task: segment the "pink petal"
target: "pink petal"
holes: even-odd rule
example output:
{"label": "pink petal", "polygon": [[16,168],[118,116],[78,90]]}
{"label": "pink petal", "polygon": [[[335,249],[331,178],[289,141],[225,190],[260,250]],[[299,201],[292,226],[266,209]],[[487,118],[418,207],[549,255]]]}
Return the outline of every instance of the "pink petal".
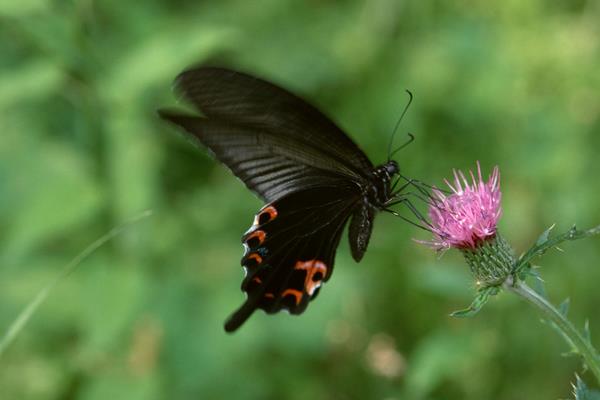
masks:
{"label": "pink petal", "polygon": [[492,170],[487,182],[483,181],[480,163],[477,161],[477,175],[469,170],[470,182],[466,179],[465,174],[461,171],[453,170],[454,182],[445,181],[452,193],[447,196],[437,189],[433,190],[434,201],[429,211],[434,239],[425,243],[438,249],[445,249],[450,247],[465,248],[472,248],[476,246],[487,238],[495,235],[497,223],[502,213],[501,204],[501,196],[499,180],[499,170],[497,166]]}

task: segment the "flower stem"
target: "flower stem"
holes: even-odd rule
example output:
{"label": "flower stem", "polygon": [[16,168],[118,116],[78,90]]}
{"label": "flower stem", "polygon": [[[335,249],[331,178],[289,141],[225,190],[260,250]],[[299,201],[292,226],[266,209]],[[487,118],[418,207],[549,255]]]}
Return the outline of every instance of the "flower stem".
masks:
{"label": "flower stem", "polygon": [[587,340],[559,310],[546,299],[531,288],[523,281],[516,279],[508,279],[504,285],[505,289],[520,296],[534,306],[553,322],[569,343],[583,358],[588,368],[595,376],[600,384],[600,358],[589,340]]}
{"label": "flower stem", "polygon": [[112,229],[89,245],[66,265],[63,268],[57,276],[38,292],[36,296],[29,303],[19,314],[9,327],[4,335],[0,336],[0,358],[10,345],[24,328],[35,312],[46,299],[54,287],[58,285],[61,281],[78,268],[84,260],[106,243],[118,235],[128,227],[137,222],[152,215],[152,210],[147,210]]}

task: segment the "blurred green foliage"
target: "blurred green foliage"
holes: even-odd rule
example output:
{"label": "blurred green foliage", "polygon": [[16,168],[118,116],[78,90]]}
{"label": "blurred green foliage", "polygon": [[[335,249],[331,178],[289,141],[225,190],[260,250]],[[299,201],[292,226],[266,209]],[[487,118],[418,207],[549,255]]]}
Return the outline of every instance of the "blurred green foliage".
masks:
{"label": "blurred green foliage", "polygon": [[[503,234],[521,252],[554,222],[562,231],[575,222],[582,228],[600,223],[599,163],[600,137],[600,3],[596,1],[422,1],[227,1],[1,0],[0,13],[0,334],[45,284],[79,251],[112,227],[148,208],[155,213],[104,247],[58,286],[0,361],[0,399],[469,399],[551,399],[567,397],[579,360],[559,355],[567,347],[551,329],[538,323],[534,310],[507,295],[494,298],[480,315],[468,320],[451,319],[447,314],[470,303],[474,289],[461,255],[451,251],[442,258],[410,240],[428,235],[388,215],[378,217],[370,248],[360,265],[352,261],[345,238],[339,249],[334,277],[303,316],[256,314],[236,335],[225,335],[221,322],[242,300],[239,238],[261,204],[236,179],[155,116],[157,107],[176,104],[170,85],[176,74],[191,64],[211,59],[264,76],[307,97],[340,123],[376,163],[384,161],[387,141],[406,98],[404,88],[412,89],[416,99],[400,130],[414,132],[418,140],[398,155],[403,172],[439,185],[452,168],[472,168],[479,159],[487,172],[497,163],[501,168],[504,199]],[[571,319],[580,323],[590,316],[593,339],[600,344],[599,240],[593,239],[565,245],[565,253],[552,252],[542,260],[549,294],[556,302],[572,296]]]}

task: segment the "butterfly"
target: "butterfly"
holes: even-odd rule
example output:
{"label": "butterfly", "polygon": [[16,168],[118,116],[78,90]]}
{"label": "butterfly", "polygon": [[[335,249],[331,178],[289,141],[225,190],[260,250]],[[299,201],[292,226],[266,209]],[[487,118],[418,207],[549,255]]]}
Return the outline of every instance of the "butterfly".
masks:
{"label": "butterfly", "polygon": [[321,287],[332,275],[336,250],[346,224],[350,220],[348,232],[352,257],[359,262],[365,254],[372,231],[375,214],[382,210],[389,211],[390,206],[406,200],[397,196],[401,190],[395,190],[399,171],[398,163],[394,159],[376,167],[342,129],[317,109],[295,95],[267,81],[233,70],[211,67],[196,67],[183,72],[175,80],[175,91],[200,112],[201,116],[170,110],[159,110],[160,117],[178,126],[222,163],[266,204],[255,216],[252,225],[242,237],[245,252],[241,260],[245,273],[241,288],[247,295],[245,302],[229,317],[224,326],[227,332],[235,332],[258,308],[270,313],[286,310],[293,314],[301,314],[317,296]]}

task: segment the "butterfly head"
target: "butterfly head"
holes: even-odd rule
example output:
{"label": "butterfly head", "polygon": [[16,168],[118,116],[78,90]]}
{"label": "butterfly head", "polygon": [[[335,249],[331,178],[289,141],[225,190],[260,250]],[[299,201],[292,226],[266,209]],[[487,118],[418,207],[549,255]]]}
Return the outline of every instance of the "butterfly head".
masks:
{"label": "butterfly head", "polygon": [[383,166],[390,178],[399,173],[400,171],[398,163],[394,160],[390,160],[385,164]]}

